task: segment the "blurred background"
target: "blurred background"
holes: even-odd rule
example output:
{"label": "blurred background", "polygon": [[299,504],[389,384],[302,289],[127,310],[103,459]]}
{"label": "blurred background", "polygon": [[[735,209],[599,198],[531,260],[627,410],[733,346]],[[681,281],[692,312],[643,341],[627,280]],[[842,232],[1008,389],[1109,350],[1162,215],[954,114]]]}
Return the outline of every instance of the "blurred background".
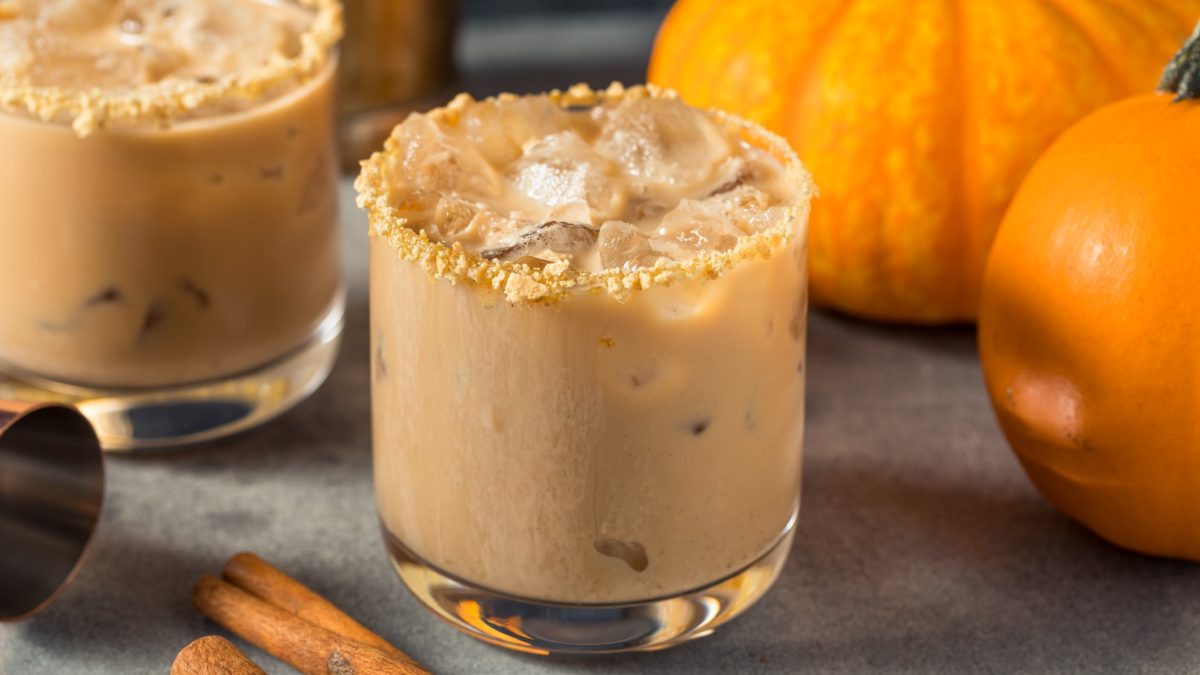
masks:
{"label": "blurred background", "polygon": [[527,14],[532,12],[545,13],[554,13],[607,10],[627,10],[666,9],[670,4],[670,0],[467,0],[464,4],[467,13],[474,17],[513,15]]}
{"label": "blurred background", "polygon": [[[672,0],[461,0],[461,21],[455,58],[473,93],[490,94],[497,88],[488,84],[489,79],[539,89],[549,86],[566,86],[580,79],[596,86],[613,79],[642,81],[657,27],[670,6]],[[527,71],[528,82],[512,82],[513,69]]]}
{"label": "blurred background", "polygon": [[615,80],[630,84],[643,83],[656,34],[672,0],[346,0],[347,35],[342,45],[340,78],[342,115],[341,144],[345,170],[352,171],[408,112],[443,104],[456,93],[466,91],[479,98],[503,92],[534,92],[566,87],[582,82],[601,89]]}

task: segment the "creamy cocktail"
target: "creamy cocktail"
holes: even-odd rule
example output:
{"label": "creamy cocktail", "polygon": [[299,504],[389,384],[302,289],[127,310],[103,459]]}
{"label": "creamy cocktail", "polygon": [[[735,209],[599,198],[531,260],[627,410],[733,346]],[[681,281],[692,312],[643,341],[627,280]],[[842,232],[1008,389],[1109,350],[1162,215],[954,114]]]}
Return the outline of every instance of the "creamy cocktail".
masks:
{"label": "creamy cocktail", "polygon": [[[694,110],[662,91],[614,87],[600,94],[578,86],[565,94],[475,101],[462,96],[444,109],[408,118],[359,178],[360,203],[370,211],[375,477],[380,515],[402,576],[423,600],[485,639],[530,650],[598,651],[659,646],[702,632],[742,610],[766,590],[783,561],[798,505],[804,401],[805,229],[812,183],[787,145],[760,129],[719,114]],[[606,627],[565,607],[610,608],[624,606]],[[650,612],[654,620],[633,627],[628,612]],[[704,615],[705,598],[721,609]]]}
{"label": "creamy cocktail", "polygon": [[165,417],[151,440],[138,433],[136,420],[97,422],[112,444],[167,443],[215,435],[279,411],[313,388],[332,362],[341,307],[336,208],[337,159],[333,145],[334,44],[340,32],[340,10],[336,2],[270,2],[251,0],[6,0],[0,3],[0,298],[0,369],[21,381],[7,386],[28,397],[32,386],[82,403],[103,400],[107,413],[144,402],[169,415],[170,405],[244,405],[246,414],[181,420],[175,432]]}

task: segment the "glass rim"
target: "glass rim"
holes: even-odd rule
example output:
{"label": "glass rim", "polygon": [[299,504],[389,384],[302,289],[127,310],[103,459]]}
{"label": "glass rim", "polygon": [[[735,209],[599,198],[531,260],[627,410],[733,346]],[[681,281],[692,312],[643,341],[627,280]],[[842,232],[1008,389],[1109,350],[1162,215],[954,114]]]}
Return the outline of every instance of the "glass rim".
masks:
{"label": "glass rim", "polygon": [[343,33],[343,10],[340,0],[290,0],[297,4],[317,10],[312,23],[300,36],[301,50],[296,56],[274,58],[270,63],[211,82],[181,82],[144,91],[115,92],[97,88],[85,90],[33,85],[20,78],[0,74],[0,112],[13,111],[27,113],[35,120],[48,122],[66,118],[77,135],[85,137],[105,128],[112,122],[154,122],[163,127],[188,114],[230,99],[261,100],[279,84],[292,82],[299,86],[321,74]]}
{"label": "glass rim", "polygon": [[[460,242],[446,243],[431,240],[425,231],[408,227],[408,221],[389,203],[388,160],[403,150],[396,127],[384,146],[361,164],[362,170],[355,182],[358,206],[368,213],[370,234],[386,241],[401,259],[418,264],[432,278],[467,283],[501,292],[509,302],[551,303],[575,292],[604,292],[623,300],[638,291],[692,280],[720,278],[746,260],[767,260],[791,241],[806,236],[811,199],[818,193],[812,177],[789,144],[781,137],[752,122],[715,108],[705,111],[720,124],[736,132],[743,140],[769,153],[784,164],[786,181],[797,189],[793,197],[783,204],[789,214],[782,222],[764,230],[743,235],[726,251],[706,250],[682,261],[661,257],[653,265],[633,268],[612,268],[594,272],[572,269],[563,261],[538,268],[519,262],[484,258],[465,249]],[[598,92],[583,84],[530,96],[546,96],[559,107],[590,106],[604,102],[647,97],[665,99],[678,99],[676,92],[650,84],[627,87],[615,82],[606,89]],[[453,120],[477,100],[464,92],[447,105],[425,113],[434,120]],[[501,93],[482,102],[515,100],[523,96]]]}

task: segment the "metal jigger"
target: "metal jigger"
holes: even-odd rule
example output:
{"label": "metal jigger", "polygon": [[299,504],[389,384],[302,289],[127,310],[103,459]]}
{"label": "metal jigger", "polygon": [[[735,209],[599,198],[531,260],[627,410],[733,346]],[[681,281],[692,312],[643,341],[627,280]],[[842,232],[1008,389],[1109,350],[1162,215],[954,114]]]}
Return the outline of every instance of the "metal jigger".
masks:
{"label": "metal jigger", "polygon": [[22,620],[48,607],[73,579],[86,553],[101,512],[104,489],[104,475],[101,445],[90,423],[74,408],[62,405],[23,403],[0,400],[0,622]]}

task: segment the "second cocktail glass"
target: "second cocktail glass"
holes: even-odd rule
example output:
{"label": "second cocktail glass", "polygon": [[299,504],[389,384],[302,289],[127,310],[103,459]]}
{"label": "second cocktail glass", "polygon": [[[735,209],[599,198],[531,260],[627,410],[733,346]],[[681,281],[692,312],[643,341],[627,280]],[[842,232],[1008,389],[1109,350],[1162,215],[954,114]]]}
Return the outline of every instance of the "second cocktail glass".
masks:
{"label": "second cocktail glass", "polygon": [[338,165],[334,143],[335,45],[341,33],[341,7],[335,0],[278,3],[255,0],[198,0],[192,3],[102,0],[88,3],[17,3],[17,13],[0,19],[0,74],[0,398],[74,402],[95,424],[107,449],[134,449],[205,441],[260,423],[295,404],[322,383],[336,357],[343,307],[337,224]]}

